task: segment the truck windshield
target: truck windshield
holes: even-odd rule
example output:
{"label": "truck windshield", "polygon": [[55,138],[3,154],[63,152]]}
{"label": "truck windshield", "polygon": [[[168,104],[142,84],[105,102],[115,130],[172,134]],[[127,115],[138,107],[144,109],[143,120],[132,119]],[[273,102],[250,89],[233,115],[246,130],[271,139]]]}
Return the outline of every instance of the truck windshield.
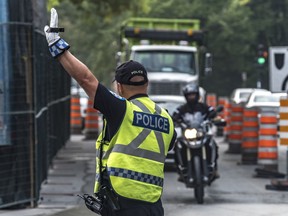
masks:
{"label": "truck windshield", "polygon": [[193,52],[168,51],[158,50],[159,51],[154,51],[148,50],[150,51],[135,51],[132,55],[132,59],[139,62],[143,64],[148,72],[161,72],[165,73],[170,72],[185,73],[189,74],[194,75],[196,74],[195,63],[195,57]]}

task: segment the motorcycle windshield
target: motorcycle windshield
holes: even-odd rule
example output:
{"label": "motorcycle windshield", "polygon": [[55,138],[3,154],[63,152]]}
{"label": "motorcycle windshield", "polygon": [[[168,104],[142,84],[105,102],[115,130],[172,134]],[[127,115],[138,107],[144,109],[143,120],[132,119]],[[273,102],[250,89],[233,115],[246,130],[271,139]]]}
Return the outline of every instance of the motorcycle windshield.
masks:
{"label": "motorcycle windshield", "polygon": [[204,117],[201,112],[196,112],[194,113],[186,113],[183,117],[183,119],[186,125],[191,128],[200,128],[201,124],[204,120]]}

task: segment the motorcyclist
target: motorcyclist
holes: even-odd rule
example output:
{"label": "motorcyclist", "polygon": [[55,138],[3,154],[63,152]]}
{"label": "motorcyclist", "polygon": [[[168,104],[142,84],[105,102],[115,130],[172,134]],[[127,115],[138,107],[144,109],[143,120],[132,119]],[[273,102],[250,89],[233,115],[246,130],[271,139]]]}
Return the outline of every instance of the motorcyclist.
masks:
{"label": "motorcyclist", "polygon": [[[202,102],[200,102],[200,92],[198,84],[191,83],[193,84],[191,84],[186,85],[183,89],[183,94],[185,97],[187,103],[184,104],[178,107],[174,113],[172,114],[172,118],[175,124],[175,126],[180,123],[184,121],[185,123],[185,119],[189,119],[189,116],[191,116],[191,114],[195,114],[196,112],[200,112],[206,121],[206,119],[212,119],[216,117],[217,116],[217,112],[215,111],[214,107],[208,105]],[[209,164],[210,169],[214,171],[213,175],[214,174],[217,179],[219,176],[217,169],[218,150],[218,146],[214,140],[212,147],[208,143],[206,146],[207,156],[207,160]],[[179,164],[176,155],[175,156],[175,160],[177,168],[179,168]],[[214,160],[212,156],[212,151],[215,151],[216,154],[214,158]],[[177,148],[177,145],[175,145],[175,148]],[[179,180],[181,181],[181,177]],[[215,167],[215,169],[212,168]]]}

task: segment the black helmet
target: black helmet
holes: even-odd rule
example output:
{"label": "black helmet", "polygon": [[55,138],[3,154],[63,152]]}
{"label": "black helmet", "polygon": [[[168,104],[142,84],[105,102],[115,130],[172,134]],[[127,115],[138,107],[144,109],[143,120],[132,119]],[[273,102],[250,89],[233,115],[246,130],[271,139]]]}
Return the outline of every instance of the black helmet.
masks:
{"label": "black helmet", "polygon": [[183,90],[183,94],[184,96],[188,94],[195,93],[199,94],[199,88],[198,84],[192,83],[191,84],[187,84],[183,89],[182,92]]}
{"label": "black helmet", "polygon": [[[188,103],[189,104],[193,105],[197,103],[198,102],[200,97],[200,93],[198,84],[194,83],[192,83],[187,85],[183,88],[182,92],[183,90],[183,95],[185,96],[186,100]],[[196,94],[196,95],[193,99],[187,96],[191,94]]]}

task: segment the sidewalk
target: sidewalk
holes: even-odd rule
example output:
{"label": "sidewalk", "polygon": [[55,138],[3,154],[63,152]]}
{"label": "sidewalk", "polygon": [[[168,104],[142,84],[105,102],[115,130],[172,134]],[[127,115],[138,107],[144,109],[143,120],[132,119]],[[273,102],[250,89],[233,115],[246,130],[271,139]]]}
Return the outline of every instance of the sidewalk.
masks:
{"label": "sidewalk", "polygon": [[[83,141],[84,135],[72,135],[69,142],[59,151],[53,160],[53,164],[49,170],[47,181],[42,184],[40,194],[40,199],[37,208],[32,208],[17,210],[0,210],[0,216],[32,216],[57,215],[57,214],[61,215],[61,212],[70,210],[76,213],[78,209],[71,209],[78,205],[79,207],[86,208],[81,198],[78,197],[77,194],[92,193],[94,188],[95,164],[95,140]],[[90,212],[87,208],[87,214],[85,210],[85,215],[90,216]],[[96,215],[91,212],[91,215]],[[79,211],[77,215],[80,215]]]}

